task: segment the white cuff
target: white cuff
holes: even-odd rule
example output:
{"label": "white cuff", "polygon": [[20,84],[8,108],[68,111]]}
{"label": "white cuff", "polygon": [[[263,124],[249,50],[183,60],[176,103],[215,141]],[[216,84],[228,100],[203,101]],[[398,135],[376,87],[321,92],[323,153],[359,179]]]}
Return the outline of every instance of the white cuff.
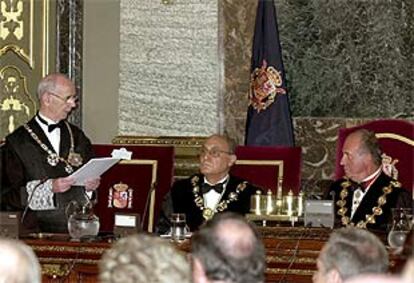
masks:
{"label": "white cuff", "polygon": [[28,206],[33,210],[50,210],[56,208],[53,200],[54,194],[52,191],[52,179],[49,179],[41,185],[42,180],[38,180],[32,181],[27,183],[26,188],[28,195]]}

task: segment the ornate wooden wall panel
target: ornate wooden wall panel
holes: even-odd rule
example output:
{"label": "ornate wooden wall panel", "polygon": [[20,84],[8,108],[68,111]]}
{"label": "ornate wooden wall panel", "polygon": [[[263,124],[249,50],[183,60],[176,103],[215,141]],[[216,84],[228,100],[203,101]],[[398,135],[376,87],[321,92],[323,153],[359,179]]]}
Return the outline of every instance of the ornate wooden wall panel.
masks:
{"label": "ornate wooden wall panel", "polygon": [[54,1],[42,0],[37,1],[33,0],[0,0],[0,141],[9,133],[32,117],[38,108],[36,94],[36,88],[38,81],[52,69],[55,64],[55,43],[55,6]]}

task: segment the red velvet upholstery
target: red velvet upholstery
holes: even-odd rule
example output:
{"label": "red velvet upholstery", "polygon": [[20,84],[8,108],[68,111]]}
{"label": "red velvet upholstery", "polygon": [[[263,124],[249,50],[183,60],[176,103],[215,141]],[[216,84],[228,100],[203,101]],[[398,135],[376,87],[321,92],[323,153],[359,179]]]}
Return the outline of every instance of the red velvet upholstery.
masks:
{"label": "red velvet upholstery", "polygon": [[281,178],[282,182],[283,194],[287,194],[290,189],[296,194],[299,193],[301,181],[301,147],[265,147],[237,146],[236,151],[237,159],[236,163],[232,168],[231,173],[244,179],[266,190],[270,189],[275,193],[277,192],[278,184],[278,179]]}
{"label": "red velvet upholstery", "polygon": [[[112,231],[114,223],[114,212],[127,213],[139,213],[143,218],[145,203],[149,197],[149,207],[148,207],[144,221],[145,230],[152,232],[153,226],[157,221],[163,197],[170,188],[173,180],[174,158],[174,147],[146,146],[103,145],[94,145],[95,153],[97,157],[104,157],[111,156],[112,150],[123,147],[132,152],[132,160],[122,161],[104,173],[101,179],[101,184],[98,190],[98,203],[95,209],[97,214],[100,218],[101,226],[100,231]],[[128,194],[126,190],[123,194],[125,197],[124,201],[115,203],[115,195],[119,195],[114,186],[120,188],[127,187],[132,189],[132,198],[129,208],[127,199]],[[155,186],[151,197],[148,195],[152,184]],[[112,190],[112,197],[109,195]]]}
{"label": "red velvet upholstery", "polygon": [[343,167],[339,164],[342,157],[342,150],[343,144],[347,135],[356,130],[362,128],[364,128],[375,132],[383,152],[394,160],[397,159],[398,161],[395,165],[399,173],[398,176],[398,180],[402,183],[403,187],[409,190],[413,190],[414,182],[414,124],[404,120],[387,119],[383,120],[378,120],[354,127],[340,129],[338,135],[336,159],[336,169],[335,174],[337,179],[344,176]]}

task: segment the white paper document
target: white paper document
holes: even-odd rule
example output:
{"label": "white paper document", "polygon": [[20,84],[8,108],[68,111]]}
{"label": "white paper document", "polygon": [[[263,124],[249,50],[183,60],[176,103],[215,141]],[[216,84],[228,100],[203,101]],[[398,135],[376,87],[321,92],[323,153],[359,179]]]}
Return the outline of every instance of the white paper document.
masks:
{"label": "white paper document", "polygon": [[107,157],[103,158],[97,158],[91,159],[85,164],[80,168],[69,176],[75,179],[74,186],[80,186],[84,185],[85,181],[89,179],[94,179],[99,177],[110,168],[114,165],[120,161],[120,158]]}

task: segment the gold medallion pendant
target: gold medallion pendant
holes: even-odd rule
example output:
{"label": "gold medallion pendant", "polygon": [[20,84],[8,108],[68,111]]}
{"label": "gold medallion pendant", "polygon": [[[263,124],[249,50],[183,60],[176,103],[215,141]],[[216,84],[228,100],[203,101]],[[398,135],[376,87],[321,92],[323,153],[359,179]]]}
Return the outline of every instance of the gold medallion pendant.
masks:
{"label": "gold medallion pendant", "polygon": [[55,166],[59,163],[59,156],[57,154],[53,153],[52,153],[47,156],[47,160],[48,164],[49,164],[54,167]]}
{"label": "gold medallion pendant", "polygon": [[72,165],[71,167],[68,163],[65,167],[65,171],[69,174],[73,173],[73,170]]}
{"label": "gold medallion pendant", "polygon": [[212,209],[208,208],[204,208],[202,213],[203,217],[205,220],[209,220],[213,217],[214,213],[214,211]]}
{"label": "gold medallion pendant", "polygon": [[70,165],[77,167],[81,166],[83,164],[83,160],[80,154],[77,153],[72,150],[70,150],[67,160]]}

